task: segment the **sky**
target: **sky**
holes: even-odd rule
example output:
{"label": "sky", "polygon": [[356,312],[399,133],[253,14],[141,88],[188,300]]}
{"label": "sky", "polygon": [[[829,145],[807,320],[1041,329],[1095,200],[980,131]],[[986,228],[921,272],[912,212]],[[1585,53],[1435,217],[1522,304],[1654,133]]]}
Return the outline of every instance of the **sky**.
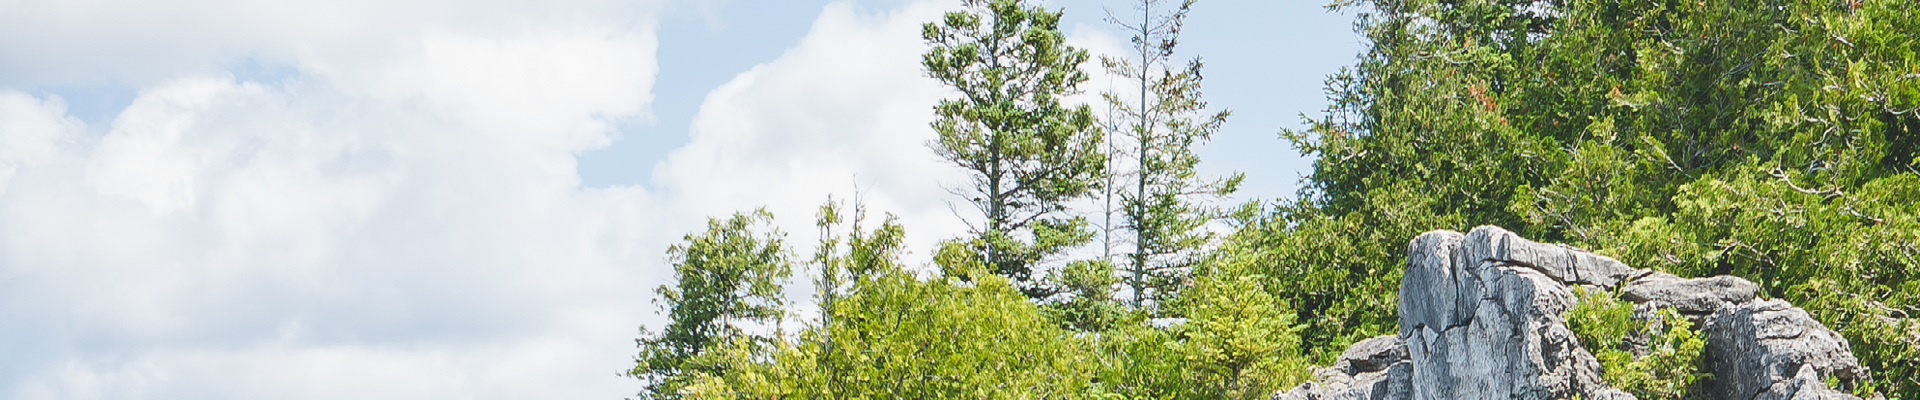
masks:
{"label": "sky", "polygon": [[[664,324],[652,292],[671,278],[663,250],[713,217],[766,206],[793,243],[811,243],[812,210],[829,198],[859,197],[875,213],[894,213],[908,229],[909,263],[924,263],[932,242],[964,233],[964,205],[946,191],[967,178],[927,150],[932,104],[951,93],[921,73],[919,26],[958,6],[955,0],[345,0],[318,2],[217,0],[0,0],[0,377],[0,399],[617,399],[635,394],[641,383],[615,374],[631,367],[638,327]],[[1310,164],[1274,134],[1325,107],[1321,82],[1360,51],[1350,15],[1326,13],[1317,1],[1210,0],[1199,3],[1189,18],[1179,57],[1204,57],[1208,101],[1235,114],[1201,153],[1206,174],[1247,173],[1247,187],[1234,201],[1292,196]],[[1132,12],[1125,1],[1059,0],[1070,44],[1108,55],[1125,49],[1125,37],[1101,19]],[[1074,101],[1087,102],[1117,83],[1097,71]]]}

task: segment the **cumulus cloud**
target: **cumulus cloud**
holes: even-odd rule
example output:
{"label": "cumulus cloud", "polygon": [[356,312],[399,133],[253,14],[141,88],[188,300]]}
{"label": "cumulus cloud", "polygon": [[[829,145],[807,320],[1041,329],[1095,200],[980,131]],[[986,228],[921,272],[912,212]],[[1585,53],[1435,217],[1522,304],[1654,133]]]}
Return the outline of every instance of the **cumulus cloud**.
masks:
{"label": "cumulus cloud", "polygon": [[[965,177],[928,151],[930,106],[950,93],[920,73],[918,26],[956,5],[951,1],[921,1],[888,9],[865,9],[844,1],[827,6],[798,45],[709,92],[692,124],[689,142],[655,166],[652,185],[580,188],[575,157],[608,144],[620,122],[648,119],[655,71],[654,3],[642,1],[359,1],[274,4],[215,0],[160,3],[85,1],[0,3],[0,60],[0,95],[0,322],[0,397],[29,399],[255,398],[616,398],[634,393],[640,384],[613,374],[630,366],[636,326],[664,322],[650,302],[653,289],[671,276],[662,251],[682,235],[702,228],[705,218],[766,205],[800,248],[812,243],[812,211],[829,197],[861,196],[872,211],[898,213],[908,227],[914,260],[925,260],[933,242],[965,231],[944,189]],[[92,80],[119,82],[138,88],[130,104],[97,125],[73,117],[60,97],[34,88]],[[229,71],[236,59],[267,60],[294,72],[275,82],[252,81]],[[1112,38],[1076,30],[1076,43],[1114,47]]]}
{"label": "cumulus cloud", "polygon": [[[670,153],[654,170],[654,179],[677,203],[672,208],[702,215],[718,215],[765,205],[779,217],[782,230],[803,243],[812,243],[814,210],[830,196],[846,201],[857,191],[877,221],[883,211],[898,215],[908,232],[909,264],[927,262],[938,241],[966,234],[964,219],[978,221],[980,212],[948,190],[970,182],[965,171],[939,158],[927,145],[937,137],[929,125],[935,103],[958,93],[925,76],[919,63],[927,48],[919,34],[921,25],[959,7],[956,1],[917,1],[892,10],[866,10],[844,1],[829,4],[803,39],[780,58],[747,71],[710,93],[692,122],[690,143]],[[1069,27],[1069,44],[1103,55],[1120,49],[1121,42],[1103,30],[1085,26]],[[1103,107],[1098,93],[1110,79],[1093,60],[1083,66],[1093,77],[1068,102]],[[677,230],[695,229],[691,224]]]}
{"label": "cumulus cloud", "polygon": [[[636,384],[612,374],[629,364],[632,331],[649,310],[643,268],[658,267],[651,198],[640,189],[578,190],[573,156],[611,141],[611,127],[625,119],[645,118],[655,71],[653,17],[646,2],[178,2],[79,2],[0,3],[0,54],[10,60],[0,83],[0,318],[10,323],[0,338],[0,396],[25,399],[144,398],[441,398],[616,397],[631,394]],[[139,94],[108,123],[92,127],[68,115],[59,96],[26,92],[37,85],[110,80],[135,85]],[[288,64],[295,76],[273,83],[242,81],[221,67],[239,57]]]}
{"label": "cumulus cloud", "polygon": [[920,23],[937,18],[948,3],[923,1],[890,11],[861,10],[844,1],[829,5],[802,40],[778,59],[746,71],[710,93],[693,119],[689,144],[670,153],[654,170],[654,181],[674,196],[675,208],[710,216],[767,205],[795,240],[811,241],[814,210],[832,194],[843,200],[853,197],[856,186],[877,220],[879,211],[900,214],[917,251],[924,255],[931,242],[964,229],[946,206],[944,184],[959,182],[960,171],[943,163],[924,144],[935,136],[929,126],[932,105],[948,93],[935,82],[922,76],[918,63],[925,46],[918,37]]}

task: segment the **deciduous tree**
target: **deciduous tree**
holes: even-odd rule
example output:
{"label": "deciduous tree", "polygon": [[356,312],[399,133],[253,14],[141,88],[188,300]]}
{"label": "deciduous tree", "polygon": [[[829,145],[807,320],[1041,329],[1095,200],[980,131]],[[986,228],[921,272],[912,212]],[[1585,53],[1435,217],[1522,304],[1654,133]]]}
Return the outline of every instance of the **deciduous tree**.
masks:
{"label": "deciduous tree", "polygon": [[674,269],[675,284],[657,287],[657,301],[671,321],[657,336],[642,330],[642,337],[636,340],[640,350],[635,367],[626,373],[647,383],[647,395],[654,398],[678,398],[685,387],[698,381],[699,377],[723,374],[726,363],[700,362],[710,349],[732,342],[761,352],[774,343],[775,337],[746,331],[742,324],[756,324],[761,328],[773,328],[786,313],[782,288],[791,272],[790,251],[784,246],[784,234],[771,227],[773,216],[762,208],[750,213],[738,213],[727,219],[710,219],[705,233],[687,235],[683,242],[670,247],[666,253]]}

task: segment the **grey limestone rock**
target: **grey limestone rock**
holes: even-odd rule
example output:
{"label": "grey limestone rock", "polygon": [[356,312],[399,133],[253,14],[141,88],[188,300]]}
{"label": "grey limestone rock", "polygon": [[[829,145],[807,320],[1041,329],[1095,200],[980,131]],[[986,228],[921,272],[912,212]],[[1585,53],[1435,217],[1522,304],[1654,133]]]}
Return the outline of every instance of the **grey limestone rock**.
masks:
{"label": "grey limestone rock", "polygon": [[1405,345],[1397,335],[1385,335],[1357,342],[1343,353],[1333,366],[1315,369],[1316,380],[1302,384],[1290,390],[1277,393],[1271,398],[1275,400],[1408,400],[1413,398],[1411,393],[1412,369]]}
{"label": "grey limestone rock", "polygon": [[1802,365],[1791,379],[1773,385],[1753,399],[1760,400],[1850,400],[1859,398],[1827,387],[1817,371],[1812,365]]}
{"label": "grey limestone rock", "polygon": [[1410,359],[1404,342],[1398,335],[1384,335],[1357,342],[1344,351],[1335,363],[1334,367],[1338,368],[1348,375],[1384,370],[1390,365]]}
{"label": "grey limestone rock", "polygon": [[1514,233],[1498,227],[1489,225],[1477,227],[1470,231],[1462,241],[1464,247],[1460,255],[1463,262],[1499,261],[1509,264],[1533,268],[1562,283],[1591,285],[1610,288],[1621,282],[1649,272],[1632,268],[1614,259],[1569,246],[1534,242],[1520,237]]}
{"label": "grey limestone rock", "polygon": [[[1427,232],[1409,242],[1407,265],[1400,287],[1399,334],[1368,339],[1352,345],[1332,366],[1315,369],[1316,380],[1274,395],[1275,400],[1498,399],[1552,399],[1627,400],[1635,397],[1602,382],[1600,364],[1569,329],[1563,315],[1576,300],[1569,287],[1620,288],[1623,298],[1635,303],[1635,319],[1657,323],[1654,310],[1674,308],[1703,328],[1708,341],[1704,364],[1715,379],[1709,381],[1708,398],[1730,400],[1779,399],[1858,399],[1847,392],[1869,377],[1842,337],[1784,301],[1757,299],[1759,286],[1744,279],[1727,276],[1693,279],[1629,267],[1615,260],[1572,247],[1529,241],[1499,227],[1481,226],[1465,234],[1446,230]],[[1626,347],[1646,347],[1648,337],[1629,336]],[[1840,384],[1828,388],[1829,378]]]}
{"label": "grey limestone rock", "polygon": [[1632,398],[1601,383],[1599,362],[1579,344],[1561,316],[1575,300],[1563,280],[1601,285],[1613,284],[1639,273],[1613,260],[1574,249],[1531,242],[1495,227],[1480,227],[1465,235],[1448,231],[1428,232],[1412,241],[1400,295],[1400,329],[1412,361],[1414,399],[1500,398],[1505,399],[1563,399],[1578,394],[1587,399]]}
{"label": "grey limestone rock", "polygon": [[1719,399],[1776,399],[1829,398],[1827,392],[1850,399],[1856,397],[1832,390],[1825,385],[1826,378],[1835,378],[1843,388],[1850,388],[1869,376],[1850,350],[1848,342],[1841,336],[1817,322],[1807,312],[1776,299],[1755,301],[1723,308],[1711,316],[1705,328],[1708,342],[1705,357],[1714,376],[1712,393]]}
{"label": "grey limestone rock", "polygon": [[1637,304],[1648,304],[1656,308],[1673,308],[1685,314],[1710,314],[1730,305],[1745,303],[1754,299],[1759,289],[1758,285],[1741,278],[1730,276],[1690,279],[1682,278],[1666,273],[1656,272],[1629,282],[1622,291],[1622,298]]}

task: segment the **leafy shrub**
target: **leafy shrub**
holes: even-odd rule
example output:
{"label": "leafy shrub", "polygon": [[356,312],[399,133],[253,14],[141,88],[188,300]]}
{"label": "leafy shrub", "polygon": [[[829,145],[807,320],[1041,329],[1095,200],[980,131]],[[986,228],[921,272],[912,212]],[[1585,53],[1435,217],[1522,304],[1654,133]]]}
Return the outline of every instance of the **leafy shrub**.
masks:
{"label": "leafy shrub", "polygon": [[1578,301],[1565,315],[1570,328],[1590,351],[1598,352],[1613,349],[1626,337],[1632,327],[1631,316],[1634,308],[1631,303],[1617,300],[1607,291],[1589,291],[1582,287],[1576,286],[1573,290]]}
{"label": "leafy shrub", "polygon": [[[1577,287],[1573,290],[1579,302],[1565,314],[1570,327],[1583,344],[1598,358],[1603,368],[1602,378],[1610,385],[1626,391],[1641,399],[1685,399],[1698,379],[1711,375],[1701,373],[1701,356],[1705,347],[1705,338],[1692,329],[1692,323],[1672,309],[1660,309],[1656,316],[1643,322],[1632,320],[1633,304],[1617,299],[1606,291],[1590,291]],[[1647,353],[1637,358],[1630,352],[1621,348],[1624,338],[1637,333],[1649,337]]]}
{"label": "leafy shrub", "polygon": [[1609,384],[1626,391],[1641,399],[1686,399],[1697,380],[1710,375],[1701,373],[1701,356],[1705,347],[1705,338],[1692,329],[1691,322],[1671,309],[1660,309],[1657,320],[1649,320],[1646,328],[1651,336],[1649,353],[1634,360],[1629,353],[1619,350],[1605,350],[1600,358],[1604,369],[1603,377]]}

